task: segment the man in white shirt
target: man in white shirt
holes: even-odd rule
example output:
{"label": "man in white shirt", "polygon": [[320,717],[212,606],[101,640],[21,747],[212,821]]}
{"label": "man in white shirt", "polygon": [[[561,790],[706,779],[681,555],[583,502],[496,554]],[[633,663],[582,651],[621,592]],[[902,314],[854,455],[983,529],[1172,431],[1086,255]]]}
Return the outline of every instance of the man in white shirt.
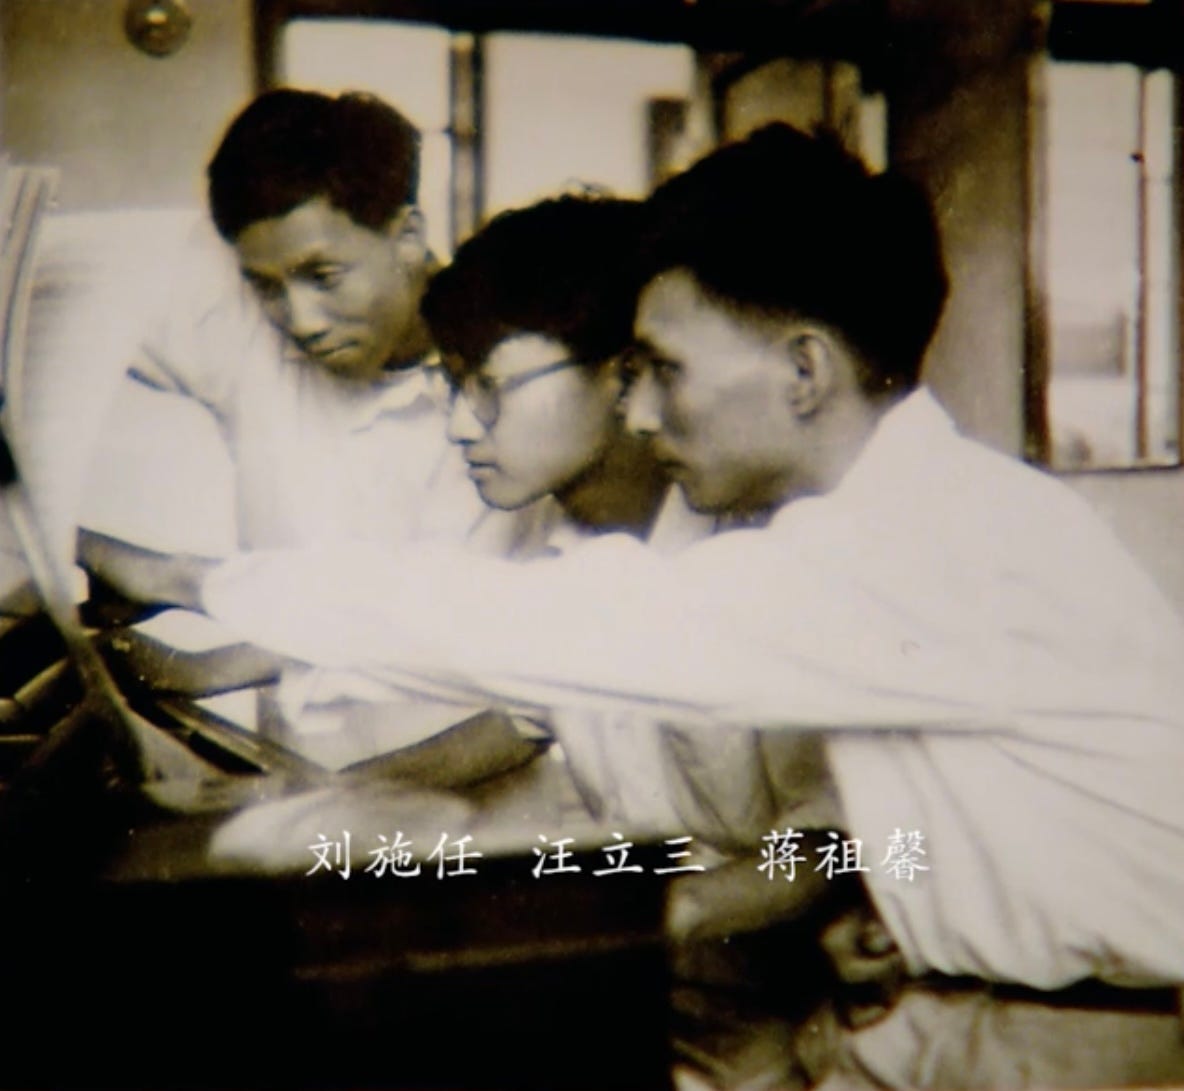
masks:
{"label": "man in white shirt", "polygon": [[[120,404],[151,413],[168,409],[164,399],[180,394],[203,405],[216,421],[233,467],[238,544],[245,549],[357,540],[395,544],[428,539],[462,540],[485,511],[446,435],[447,390],[418,306],[435,265],[417,203],[420,134],[398,111],[372,96],[281,89],[258,96],[230,124],[208,166],[209,216],[221,239],[199,238],[178,259],[168,303],[148,330],[129,369],[132,377],[161,394],[129,391]],[[86,567],[135,599],[166,603],[185,600],[176,590],[187,581],[193,559],[180,554],[166,566],[112,539],[83,532],[79,554]],[[333,734],[338,716],[283,712],[267,699],[260,705],[264,728],[288,737],[282,722],[298,719],[311,734]],[[247,683],[272,672],[243,656],[229,663],[224,656],[204,682],[212,690]],[[312,708],[322,701],[315,673],[288,678],[284,708]]]}
{"label": "man in white shirt", "polygon": [[355,564],[323,572],[315,596],[296,603],[289,592],[318,568],[307,554],[249,558],[207,581],[206,606],[245,635],[300,657],[412,682],[417,678],[544,706],[649,709],[668,719],[668,778],[702,805],[705,786],[695,778],[696,750],[723,744],[751,751],[752,777],[718,785],[725,840],[757,850],[777,830],[802,854],[795,875],[742,860],[708,875],[672,908],[676,935],[763,923],[807,906],[826,885],[810,843],[785,827],[816,825],[787,808],[774,758],[791,731],[822,731],[839,797],[839,825],[863,850],[860,875],[913,981],[887,1018],[845,1039],[830,1086],[1030,1087],[1158,1083],[1184,1080],[1184,1042],[1172,991],[1184,982],[1184,682],[1184,625],[1099,520],[1058,482],[962,437],[917,376],[946,294],[933,216],[920,192],[892,173],[872,177],[833,145],[773,126],[709,157],[655,194],[648,276],[634,320],[642,358],[629,406],[634,426],[650,432],[693,508],[769,518],[765,529],[724,534],[666,560],[627,540],[603,540],[567,557],[526,566],[419,553],[358,552]]}
{"label": "man in white shirt", "polygon": [[[169,420],[178,396],[198,403],[212,415],[231,459],[237,544],[244,549],[359,540],[396,545],[418,540],[463,540],[485,511],[445,433],[448,395],[419,306],[434,266],[418,204],[420,134],[399,111],[371,96],[283,89],[260,95],[232,121],[207,168],[209,217],[220,238],[206,228],[178,258],[167,303],[144,335],[110,426],[134,432],[155,414]],[[148,533],[174,555],[167,565],[110,537],[83,531],[79,556],[90,571],[138,602],[184,603],[183,587],[198,560],[171,546],[186,535],[166,525]],[[277,697],[265,690],[258,705],[259,728],[318,758],[335,751],[345,699],[320,673],[294,668]],[[275,674],[271,661],[237,653],[208,656],[196,684],[210,692],[256,684]],[[193,641],[186,618],[166,618],[165,635]],[[135,481],[149,458],[148,450],[130,473]],[[130,487],[108,469],[110,487]],[[365,700],[373,691],[364,687],[354,697]]]}
{"label": "man in white shirt", "polygon": [[357,539],[395,544],[437,534],[458,538],[483,510],[445,436],[446,393],[418,305],[435,264],[426,242],[424,219],[417,205],[420,135],[400,113],[372,96],[282,89],[260,95],[232,121],[208,167],[209,212],[222,241],[196,240],[191,252],[179,255],[171,297],[145,336],[129,373],[150,387],[195,399],[214,415],[234,465],[239,545],[250,548]]}

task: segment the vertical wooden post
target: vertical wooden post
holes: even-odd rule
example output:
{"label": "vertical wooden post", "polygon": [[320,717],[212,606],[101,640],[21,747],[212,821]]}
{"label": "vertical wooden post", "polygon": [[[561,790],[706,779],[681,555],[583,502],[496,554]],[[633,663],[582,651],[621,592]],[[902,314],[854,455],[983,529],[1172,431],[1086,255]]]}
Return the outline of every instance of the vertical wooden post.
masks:
{"label": "vertical wooden post", "polygon": [[483,209],[483,157],[481,144],[483,55],[479,36],[468,33],[453,34],[450,55],[450,131],[452,146],[450,218],[450,240],[453,250],[478,228]]}

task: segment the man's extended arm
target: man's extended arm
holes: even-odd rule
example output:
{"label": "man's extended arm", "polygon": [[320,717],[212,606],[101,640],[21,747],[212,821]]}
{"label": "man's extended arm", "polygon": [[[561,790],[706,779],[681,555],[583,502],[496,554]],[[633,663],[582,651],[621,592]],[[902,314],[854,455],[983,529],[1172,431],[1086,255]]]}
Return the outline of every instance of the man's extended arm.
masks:
{"label": "man's extended arm", "polygon": [[133,601],[142,604],[177,606],[195,609],[200,607],[202,585],[206,576],[220,563],[215,559],[187,554],[168,554],[147,549],[98,532],[81,528],[78,537],[77,557],[80,565],[89,573]]}
{"label": "man's extended arm", "polygon": [[674,562],[657,558],[636,541],[601,541],[561,559],[521,565],[440,550],[389,552],[373,547],[266,553],[240,558],[210,577],[203,597],[208,611],[244,639],[311,663],[382,676],[393,669],[522,703],[545,706],[625,705],[676,721],[881,729],[930,723],[946,729],[982,724],[984,703],[966,699],[965,684],[983,689],[988,676],[972,658],[943,646],[920,644],[910,616],[835,570],[796,564],[779,543],[752,535],[726,535],[695,547]]}
{"label": "man's extended arm", "polygon": [[170,693],[193,698],[205,697],[266,684],[277,680],[284,662],[281,656],[241,643],[217,647],[203,651],[182,651],[136,630],[118,629],[101,635],[99,642],[117,675],[125,675],[157,692]]}

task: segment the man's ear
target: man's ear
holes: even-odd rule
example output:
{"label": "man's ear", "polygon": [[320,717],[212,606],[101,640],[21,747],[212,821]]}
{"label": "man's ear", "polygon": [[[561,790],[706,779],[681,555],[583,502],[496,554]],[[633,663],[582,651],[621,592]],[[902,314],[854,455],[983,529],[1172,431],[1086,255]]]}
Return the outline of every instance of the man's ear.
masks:
{"label": "man's ear", "polygon": [[407,205],[394,216],[387,226],[386,231],[391,240],[399,247],[413,249],[426,258],[427,250],[426,220],[422,212],[416,205]]}
{"label": "man's ear", "polygon": [[791,369],[788,382],[788,396],[790,407],[797,417],[806,417],[814,414],[831,395],[837,378],[835,348],[826,334],[811,330],[794,332],[786,344],[787,363]]}

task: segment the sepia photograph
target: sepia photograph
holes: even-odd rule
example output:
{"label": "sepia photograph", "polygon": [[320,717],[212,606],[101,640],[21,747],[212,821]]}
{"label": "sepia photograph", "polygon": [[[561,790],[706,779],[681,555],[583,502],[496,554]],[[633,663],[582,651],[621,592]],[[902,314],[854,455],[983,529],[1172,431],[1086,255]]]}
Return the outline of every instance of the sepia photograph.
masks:
{"label": "sepia photograph", "polygon": [[0,0],[0,1089],[230,1091],[1008,1091],[1184,1087],[1184,180],[1184,5],[1178,0]]}

